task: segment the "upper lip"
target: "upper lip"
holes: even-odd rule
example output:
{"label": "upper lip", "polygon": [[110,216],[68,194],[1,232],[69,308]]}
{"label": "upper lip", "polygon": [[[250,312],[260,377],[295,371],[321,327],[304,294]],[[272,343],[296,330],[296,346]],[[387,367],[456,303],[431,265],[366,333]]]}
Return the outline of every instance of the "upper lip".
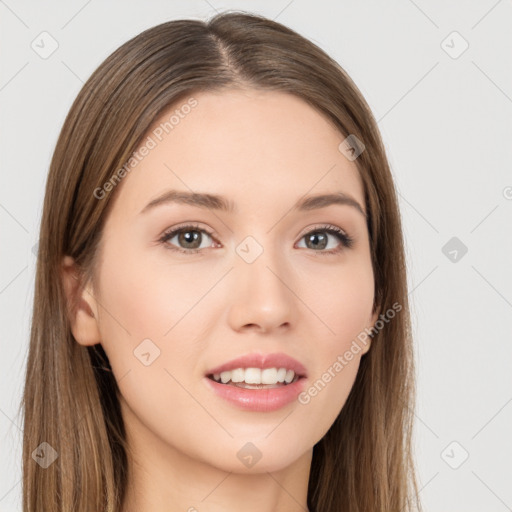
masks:
{"label": "upper lip", "polygon": [[271,368],[284,368],[292,370],[300,377],[306,377],[306,368],[298,361],[283,352],[266,354],[258,353],[252,353],[241,356],[231,360],[221,365],[207,371],[206,375],[220,374],[224,371],[233,370],[239,368],[258,368],[262,369]]}

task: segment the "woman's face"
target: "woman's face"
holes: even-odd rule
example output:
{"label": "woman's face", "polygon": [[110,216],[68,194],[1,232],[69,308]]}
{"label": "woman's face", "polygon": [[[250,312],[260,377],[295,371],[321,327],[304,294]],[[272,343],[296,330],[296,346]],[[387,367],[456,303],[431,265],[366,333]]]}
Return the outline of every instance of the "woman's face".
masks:
{"label": "woman's face", "polygon": [[[138,441],[139,455],[170,460],[172,454],[233,472],[264,472],[284,468],[313,448],[329,429],[345,403],[367,345],[352,353],[352,360],[336,365],[364,330],[374,325],[372,310],[374,286],[362,184],[356,165],[337,149],[344,137],[319,113],[298,98],[281,92],[229,91],[196,94],[194,108],[180,108],[187,100],[176,105],[156,122],[138,155],[141,161],[121,180],[114,205],[106,221],[97,271],[99,286],[91,303],[103,345],[120,388],[122,411],[129,437]],[[282,353],[302,364],[302,377],[296,384],[247,391],[231,384],[216,384],[207,376],[226,362],[249,354],[263,355]],[[295,204],[324,193],[350,196],[363,210],[347,203],[318,202],[309,208],[296,208]],[[258,359],[234,366],[287,368],[294,364],[284,359],[267,362]],[[257,382],[257,370],[233,374],[250,381]],[[190,193],[223,197],[192,202]],[[331,227],[354,239],[349,248]],[[162,200],[172,191],[183,194],[180,200]],[[284,373],[271,371],[263,374],[271,379]],[[165,125],[176,108],[181,114]],[[224,396],[227,390],[234,395],[233,402]],[[178,228],[185,229],[166,237],[166,233]],[[308,391],[318,380],[316,393]],[[218,207],[226,202],[233,210]]]}

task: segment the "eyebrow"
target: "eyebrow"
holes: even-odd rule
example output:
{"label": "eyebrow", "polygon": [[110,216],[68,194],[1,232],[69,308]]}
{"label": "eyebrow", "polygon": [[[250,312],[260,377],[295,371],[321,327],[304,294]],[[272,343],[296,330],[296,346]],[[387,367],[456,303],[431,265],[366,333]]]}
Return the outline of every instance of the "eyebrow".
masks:
{"label": "eyebrow", "polygon": [[[194,192],[172,190],[168,190],[148,203],[140,212],[142,214],[156,207],[164,204],[173,203],[186,204],[200,208],[217,210],[230,213],[235,212],[236,206],[234,202],[222,196],[213,194]],[[366,218],[366,214],[360,204],[351,196],[343,192],[326,194],[319,194],[300,198],[291,209],[301,211],[306,211],[323,208],[333,205],[346,205],[354,208]]]}

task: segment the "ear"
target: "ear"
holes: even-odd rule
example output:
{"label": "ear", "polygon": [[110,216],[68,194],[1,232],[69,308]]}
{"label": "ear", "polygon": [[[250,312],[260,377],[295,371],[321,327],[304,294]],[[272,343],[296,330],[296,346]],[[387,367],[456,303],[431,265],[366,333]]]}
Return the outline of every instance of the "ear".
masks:
{"label": "ear", "polygon": [[89,346],[100,343],[101,339],[98,322],[98,312],[97,303],[92,292],[92,288],[89,283],[84,287],[81,281],[82,277],[72,257],[66,255],[63,259],[61,267],[61,276],[67,300],[68,317],[73,335],[75,339],[80,345]]}
{"label": "ear", "polygon": [[[371,317],[369,321],[369,329],[372,329],[379,317],[380,311],[380,307],[378,307],[375,312]],[[365,345],[362,349],[361,355],[362,355],[366,354],[369,350],[371,346],[372,339],[369,335],[366,339]]]}

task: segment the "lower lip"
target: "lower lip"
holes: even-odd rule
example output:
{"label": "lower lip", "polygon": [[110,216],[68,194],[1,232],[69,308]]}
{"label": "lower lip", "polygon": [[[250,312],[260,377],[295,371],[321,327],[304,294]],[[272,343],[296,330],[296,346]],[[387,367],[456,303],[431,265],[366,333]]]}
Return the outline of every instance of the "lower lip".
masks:
{"label": "lower lip", "polygon": [[230,403],[242,409],[251,411],[264,412],[269,412],[277,410],[293,402],[302,391],[304,387],[305,378],[301,377],[296,381],[287,385],[275,388],[259,389],[246,389],[219,383],[205,376],[207,383],[216,394]]}

